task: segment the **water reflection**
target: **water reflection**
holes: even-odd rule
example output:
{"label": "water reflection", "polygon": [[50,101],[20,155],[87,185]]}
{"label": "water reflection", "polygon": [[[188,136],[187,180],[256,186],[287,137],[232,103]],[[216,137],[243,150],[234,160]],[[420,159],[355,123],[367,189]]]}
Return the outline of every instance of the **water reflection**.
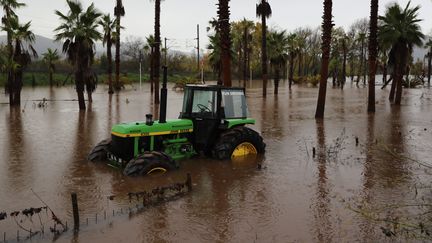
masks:
{"label": "water reflection", "polygon": [[332,242],[334,233],[331,218],[331,200],[329,196],[330,188],[328,180],[327,169],[327,153],[326,138],[324,122],[323,120],[317,120],[316,122],[317,144],[318,142],[317,157],[317,162],[318,172],[317,176],[316,197],[312,205],[314,213],[315,224],[314,229],[316,236],[316,240],[319,242]]}
{"label": "water reflection", "polygon": [[[98,120],[96,114],[90,111],[82,111],[78,112],[78,116],[76,122],[76,128],[73,132],[75,138],[72,146],[72,150],[75,153],[70,154],[69,163],[63,172],[63,180],[62,187],[64,187],[64,204],[68,204],[70,201],[70,194],[74,192],[78,194],[80,199],[88,199],[81,204],[81,210],[85,213],[83,216],[92,214],[99,211],[100,206],[91,201],[100,200],[103,196],[99,183],[97,182],[93,167],[86,160],[87,153],[91,147],[95,142],[94,138],[97,131],[97,122]],[[68,211],[68,216],[70,216],[72,212]]]}
{"label": "water reflection", "polygon": [[21,188],[26,184],[26,181],[19,178],[25,178],[30,181],[32,180],[32,169],[28,167],[32,165],[32,161],[25,161],[26,155],[30,152],[27,146],[26,140],[26,136],[24,133],[22,118],[22,110],[18,107],[11,107],[7,116],[6,125],[6,133],[8,137],[6,141],[7,147],[6,149],[7,153],[5,164],[7,168],[6,176],[8,177],[7,183],[10,183],[5,188],[12,188],[16,187]]}
{"label": "water reflection", "polygon": [[[363,170],[362,174],[363,176],[362,201],[362,205],[368,205],[374,202],[374,197],[373,188],[375,185],[375,176],[376,166],[374,157],[374,153],[376,153],[376,149],[377,144],[375,140],[375,114],[369,114],[367,121],[366,142],[365,146],[366,154],[366,158],[363,164]],[[367,220],[365,220],[360,226],[362,237],[364,241],[370,241],[372,236],[374,232],[374,225]]]}
{"label": "water reflection", "polygon": [[[85,228],[76,242],[103,239],[135,242],[168,241],[211,242],[279,242],[382,241],[380,231],[372,224],[356,217],[333,198],[339,193],[341,198],[360,196],[360,200],[373,205],[382,205],[391,200],[403,203],[412,198],[411,188],[415,182],[412,165],[402,159],[397,159],[382,150],[380,145],[386,144],[396,153],[415,155],[418,147],[424,149],[430,145],[430,131],[423,133],[420,142],[411,138],[412,132],[430,126],[432,109],[423,103],[421,107],[412,106],[392,107],[380,102],[376,116],[367,116],[364,105],[367,89],[345,87],[344,91],[329,89],[328,111],[325,124],[313,118],[316,102],[316,89],[295,86],[291,91],[282,89],[278,97],[270,95],[265,99],[260,98],[262,82],[249,82],[248,99],[251,116],[257,119],[256,130],[262,132],[267,148],[262,170],[256,170],[256,161],[231,162],[196,158],[181,162],[181,168],[162,177],[130,178],[123,176],[122,172],[101,164],[87,163],[86,156],[91,147],[109,135],[111,126],[117,123],[144,118],[146,112],[157,115],[158,107],[154,105],[151,93],[126,90],[109,97],[105,92],[95,93],[93,107],[85,112],[77,112],[75,102],[50,102],[47,109],[10,110],[5,106],[0,107],[1,124],[4,134],[0,141],[1,174],[0,179],[0,208],[9,211],[41,204],[38,200],[28,193],[29,188],[34,188],[62,218],[70,219],[70,192],[78,192],[82,219],[93,218],[95,213],[132,206],[126,198],[120,198],[107,202],[107,195],[122,195],[182,181],[188,171],[193,175],[194,192],[186,197],[146,211],[129,218],[121,217],[114,219],[114,224],[98,230]],[[348,142],[345,147],[340,162],[334,163],[326,152],[330,147],[331,138],[338,134],[344,126],[350,139],[355,135],[365,142],[363,150]],[[37,88],[24,90],[23,95],[31,100],[46,97],[60,100],[74,98],[76,94],[72,88]],[[181,106],[181,93],[169,92],[169,117],[177,117]],[[317,156],[313,164],[306,157],[304,147],[310,148],[316,140]],[[410,102],[416,102],[418,91],[406,90]],[[425,151],[421,156],[431,157]]]}

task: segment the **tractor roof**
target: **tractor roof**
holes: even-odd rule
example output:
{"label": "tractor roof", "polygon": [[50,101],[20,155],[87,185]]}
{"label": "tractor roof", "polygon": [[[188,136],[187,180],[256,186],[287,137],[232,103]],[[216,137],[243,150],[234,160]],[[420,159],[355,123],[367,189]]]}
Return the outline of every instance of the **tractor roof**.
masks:
{"label": "tractor roof", "polygon": [[222,89],[235,90],[244,90],[244,88],[238,87],[227,87],[220,85],[215,85],[195,84],[189,84],[185,87],[189,89],[207,90],[218,90]]}

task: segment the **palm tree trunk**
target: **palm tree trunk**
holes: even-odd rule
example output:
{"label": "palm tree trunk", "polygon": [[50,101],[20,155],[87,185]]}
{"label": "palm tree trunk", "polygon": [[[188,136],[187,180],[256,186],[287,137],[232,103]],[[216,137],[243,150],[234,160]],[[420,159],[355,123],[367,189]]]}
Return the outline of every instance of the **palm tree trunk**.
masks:
{"label": "palm tree trunk", "polygon": [[120,7],[121,2],[117,1],[117,7],[116,26],[116,40],[115,44],[116,48],[115,59],[115,66],[116,70],[115,75],[115,83],[114,87],[116,91],[120,91],[121,89],[120,76],[120,59],[121,35],[121,10],[120,12],[121,5]]}
{"label": "palm tree trunk", "polygon": [[92,91],[88,90],[87,91],[88,102],[90,105],[93,101],[92,96]]}
{"label": "palm tree trunk", "polygon": [[369,85],[368,108],[368,112],[375,112],[375,80],[377,64],[376,60],[378,52],[378,42],[377,38],[378,26],[378,0],[371,0],[371,10],[370,23],[369,46]]}
{"label": "palm tree trunk", "polygon": [[159,89],[160,67],[160,59],[161,55],[160,50],[161,41],[160,30],[160,11],[161,13],[160,4],[160,0],[155,0],[155,25],[154,27],[155,35],[154,62],[154,85],[155,93],[154,91],[155,97],[155,104],[159,104],[160,103],[159,94]]}
{"label": "palm tree trunk", "polygon": [[245,25],[244,29],[243,38],[244,45],[243,43],[243,75],[244,87],[246,87],[246,84],[248,72],[247,68],[248,50],[249,49],[248,44],[248,32],[249,32],[247,27]]}
{"label": "palm tree trunk", "polygon": [[317,106],[315,117],[320,119],[324,117],[325,104],[326,98],[327,81],[328,75],[328,70],[330,53],[332,26],[333,26],[332,19],[332,0],[324,0],[324,11],[322,29],[323,29],[322,40],[322,55],[321,76],[319,88],[319,92]]}
{"label": "palm tree trunk", "polygon": [[402,92],[403,87],[402,86],[403,77],[404,73],[402,73],[406,70],[408,53],[408,49],[405,45],[401,44],[400,45],[399,52],[397,52],[398,57],[397,59],[397,63],[395,69],[396,92],[395,102],[396,106],[401,104]]}
{"label": "palm tree trunk", "polygon": [[262,64],[263,84],[263,97],[266,97],[267,95],[267,87],[268,73],[267,54],[267,32],[266,17],[263,13],[262,18],[262,60]]}
{"label": "palm tree trunk", "polygon": [[150,79],[151,89],[151,93],[155,92],[154,91],[154,46],[151,46],[150,61]]}
{"label": "palm tree trunk", "polygon": [[84,78],[83,71],[82,69],[78,67],[78,69],[75,74],[76,90],[78,97],[79,109],[81,110],[85,110],[86,108],[86,106],[84,96]]}
{"label": "palm tree trunk", "polygon": [[366,53],[365,51],[364,58],[364,63],[363,78],[363,84],[366,85],[367,77],[367,71],[368,69],[366,57]]}
{"label": "palm tree trunk", "polygon": [[114,92],[112,81],[112,52],[111,50],[112,48],[111,33],[108,33],[108,35],[107,40],[108,38],[107,45],[107,50],[108,68],[108,80],[109,88],[108,92],[109,94],[113,94]]}
{"label": "palm tree trunk", "polygon": [[19,66],[13,71],[12,88],[11,93],[13,97],[12,100],[11,106],[19,106],[21,101],[20,96],[21,91],[22,87],[23,69],[23,63],[20,63],[21,59],[22,52],[21,45],[18,41],[16,41],[14,50],[13,61]]}
{"label": "palm tree trunk", "polygon": [[289,89],[291,89],[293,81],[294,64],[294,56],[292,52],[290,55],[289,71]]}
{"label": "palm tree trunk", "polygon": [[280,74],[280,67],[278,67],[280,66],[276,67],[274,71],[275,71],[274,86],[274,94],[277,95],[279,90]]}
{"label": "palm tree trunk", "polygon": [[[15,102],[14,95],[13,96],[14,90],[14,85],[13,83],[15,78],[13,72],[12,67],[13,66],[9,65],[8,70],[7,82],[6,89],[6,93],[9,93],[9,100],[10,106],[13,106]],[[7,33],[7,43],[8,55],[8,59],[10,62],[13,58],[13,53],[12,32],[11,34],[9,30]],[[6,14],[6,21],[10,20],[11,16],[9,11],[6,11],[5,16]]]}
{"label": "palm tree trunk", "polygon": [[396,87],[397,81],[395,79],[395,74],[392,75],[393,79],[391,87],[389,96],[389,100],[390,102],[394,102],[395,97]]}
{"label": "palm tree trunk", "polygon": [[303,75],[301,75],[302,63],[302,56],[303,58],[301,51],[300,51],[298,55],[298,61],[299,65],[298,66],[297,75],[299,78]]}
{"label": "palm tree trunk", "polygon": [[358,86],[358,82],[359,84],[361,78],[363,75],[363,68],[364,52],[364,42],[362,39],[361,45],[361,49],[360,62],[360,66],[358,71],[357,84]]}
{"label": "palm tree trunk", "polygon": [[50,88],[54,87],[53,86],[53,71],[51,67],[52,64],[50,62],[49,66],[50,64],[49,76],[49,78]]}
{"label": "palm tree trunk", "polygon": [[229,0],[219,0],[219,18],[221,49],[221,56],[222,78],[222,82],[224,86],[228,87],[232,87],[231,74],[231,49],[230,26],[229,20],[230,16],[229,5]]}

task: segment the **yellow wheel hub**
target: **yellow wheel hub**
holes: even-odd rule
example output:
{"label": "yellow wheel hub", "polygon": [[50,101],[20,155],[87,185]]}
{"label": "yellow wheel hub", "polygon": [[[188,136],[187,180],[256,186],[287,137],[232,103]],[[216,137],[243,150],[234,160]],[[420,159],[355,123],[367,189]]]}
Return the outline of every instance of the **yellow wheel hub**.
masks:
{"label": "yellow wheel hub", "polygon": [[248,142],[244,142],[244,143],[239,144],[234,150],[231,157],[232,158],[240,157],[250,155],[258,154],[257,150],[254,145]]}
{"label": "yellow wheel hub", "polygon": [[159,173],[160,174],[166,173],[168,171],[164,168],[160,167],[156,167],[152,169],[147,173],[148,175],[153,174]]}

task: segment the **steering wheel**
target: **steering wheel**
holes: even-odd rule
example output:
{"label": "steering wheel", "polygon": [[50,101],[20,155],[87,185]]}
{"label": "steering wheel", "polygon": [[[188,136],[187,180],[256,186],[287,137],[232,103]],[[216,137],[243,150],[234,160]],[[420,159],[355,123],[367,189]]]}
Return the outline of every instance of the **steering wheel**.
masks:
{"label": "steering wheel", "polygon": [[201,112],[205,112],[206,111],[211,112],[210,108],[206,106],[201,104],[197,104],[197,106],[200,110]]}

